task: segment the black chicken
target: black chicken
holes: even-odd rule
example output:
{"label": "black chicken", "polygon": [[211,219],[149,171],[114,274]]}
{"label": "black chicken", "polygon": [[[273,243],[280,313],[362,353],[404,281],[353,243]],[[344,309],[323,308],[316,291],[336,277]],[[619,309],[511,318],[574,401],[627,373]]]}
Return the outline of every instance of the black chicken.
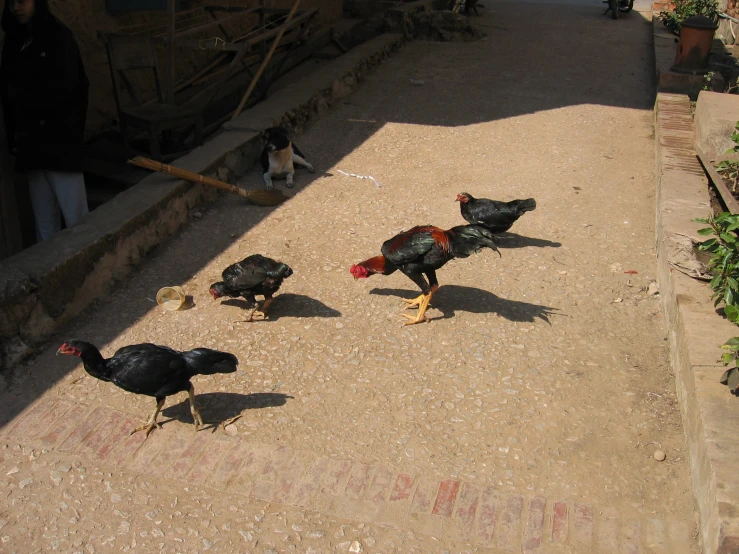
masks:
{"label": "black chicken", "polygon": [[156,409],[149,419],[139,427],[131,431],[131,434],[146,429],[147,437],[158,424],[156,419],[167,397],[183,391],[188,391],[191,411],[197,431],[203,422],[194,400],[194,388],[190,380],[194,375],[209,375],[219,373],[232,373],[237,370],[238,358],[232,354],[206,348],[199,348],[183,352],[176,351],[168,347],[147,343],[127,346],[117,350],[112,358],[105,359],[93,344],[77,340],[68,340],[58,349],[57,354],[71,355],[80,357],[88,374],[98,379],[111,382],[123,390],[156,398]]}
{"label": "black chicken", "polygon": [[255,294],[263,295],[265,299],[259,313],[266,319],[266,310],[273,300],[273,296],[280,287],[284,279],[290,276],[293,272],[291,268],[285,264],[259,254],[255,254],[229,266],[222,273],[223,281],[212,284],[209,291],[213,298],[217,299],[223,296],[228,296],[233,298],[242,297],[249,301],[254,307],[249,314],[246,321],[251,322],[258,307]]}
{"label": "black chicken", "polygon": [[536,199],[515,200],[508,202],[504,202],[486,199],[477,199],[466,193],[459,193],[455,200],[460,202],[461,215],[468,223],[483,225],[493,233],[502,233],[508,231],[511,227],[525,212],[536,210]]}
{"label": "black chicken", "polygon": [[[425,313],[438,286],[435,270],[440,268],[453,258],[465,258],[485,247],[493,249],[500,255],[492,233],[484,227],[477,225],[456,226],[446,231],[429,225],[415,227],[384,242],[381,248],[382,255],[374,257],[350,267],[350,271],[355,279],[366,278],[374,274],[390,275],[397,270],[401,271],[418,285],[422,292],[420,296],[412,300],[404,300],[410,307],[419,306],[419,312],[415,318],[404,314],[409,320],[405,325],[410,325],[426,321]],[[427,283],[424,274],[428,277]]]}

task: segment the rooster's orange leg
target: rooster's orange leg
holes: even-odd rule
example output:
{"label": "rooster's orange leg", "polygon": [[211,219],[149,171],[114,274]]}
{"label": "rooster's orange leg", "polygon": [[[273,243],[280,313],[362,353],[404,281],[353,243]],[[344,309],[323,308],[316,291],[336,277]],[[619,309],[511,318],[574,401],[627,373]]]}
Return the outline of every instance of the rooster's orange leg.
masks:
{"label": "rooster's orange leg", "polygon": [[[403,301],[409,304],[405,309],[410,309],[416,306],[420,306],[423,302],[426,296],[426,295],[422,294],[416,298],[412,300],[403,299]],[[430,296],[439,288],[438,285],[431,285]],[[429,297],[427,304],[427,306],[429,305],[431,298]]]}
{"label": "rooster's orange leg", "polygon": [[411,309],[415,307],[419,307],[423,302],[424,298],[425,300],[425,296],[426,295],[422,294],[421,295],[411,300],[405,299],[401,299],[406,303],[407,303],[406,309]]}
{"label": "rooster's orange leg", "polygon": [[162,399],[157,399],[156,409],[147,422],[136,428],[131,431],[130,435],[142,430],[146,430],[146,436],[148,437],[151,432],[157,427],[161,428],[161,425],[156,421],[158,414],[165,402],[165,398],[160,398]]}
{"label": "rooster's orange leg", "polygon": [[419,307],[419,311],[416,317],[410,316],[405,314],[401,314],[410,320],[410,321],[404,323],[404,326],[423,322],[428,321],[425,316],[425,313],[432,298],[438,287],[432,287],[429,293],[422,301]]}

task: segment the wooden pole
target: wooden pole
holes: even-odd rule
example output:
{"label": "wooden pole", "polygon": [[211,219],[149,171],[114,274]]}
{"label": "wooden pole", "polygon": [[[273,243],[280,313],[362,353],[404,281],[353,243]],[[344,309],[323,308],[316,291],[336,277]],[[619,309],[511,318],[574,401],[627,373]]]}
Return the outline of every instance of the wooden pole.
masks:
{"label": "wooden pole", "polygon": [[249,97],[253,91],[258,81],[272,57],[289,24],[297,10],[301,0],[296,0],[292,7],[276,38],[274,40],[269,51],[254,76],[249,86],[243,96],[231,119],[231,121],[235,120],[241,112]]}
{"label": "wooden pole", "polygon": [[175,94],[175,50],[174,46],[175,38],[175,26],[176,0],[167,0],[167,54],[168,62],[167,73],[165,79],[165,102],[174,106]]}

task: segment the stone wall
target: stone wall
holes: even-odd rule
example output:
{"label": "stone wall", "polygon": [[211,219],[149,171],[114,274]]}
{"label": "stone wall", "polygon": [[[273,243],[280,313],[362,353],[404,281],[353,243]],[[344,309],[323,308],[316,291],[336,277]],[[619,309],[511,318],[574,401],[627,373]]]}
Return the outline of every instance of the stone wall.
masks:
{"label": "stone wall", "polygon": [[[726,44],[731,45],[736,43],[737,41],[734,37],[736,34],[739,38],[739,24],[731,22],[723,18],[719,20],[719,27],[716,32],[715,36],[720,39]],[[723,12],[732,17],[739,19],[739,6],[736,0],[718,0],[719,11]]]}

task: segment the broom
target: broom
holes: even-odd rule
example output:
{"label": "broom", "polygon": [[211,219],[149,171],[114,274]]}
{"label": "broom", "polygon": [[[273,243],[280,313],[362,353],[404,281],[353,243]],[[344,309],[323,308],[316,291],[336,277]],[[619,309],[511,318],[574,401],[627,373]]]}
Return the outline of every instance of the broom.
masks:
{"label": "broom", "polygon": [[274,206],[279,204],[290,198],[280,191],[272,190],[246,190],[234,185],[166,164],[143,157],[138,156],[128,160],[130,164],[150,170],[160,172],[166,173],[175,177],[192,182],[204,184],[227,191],[248,199],[252,203],[258,206]]}

